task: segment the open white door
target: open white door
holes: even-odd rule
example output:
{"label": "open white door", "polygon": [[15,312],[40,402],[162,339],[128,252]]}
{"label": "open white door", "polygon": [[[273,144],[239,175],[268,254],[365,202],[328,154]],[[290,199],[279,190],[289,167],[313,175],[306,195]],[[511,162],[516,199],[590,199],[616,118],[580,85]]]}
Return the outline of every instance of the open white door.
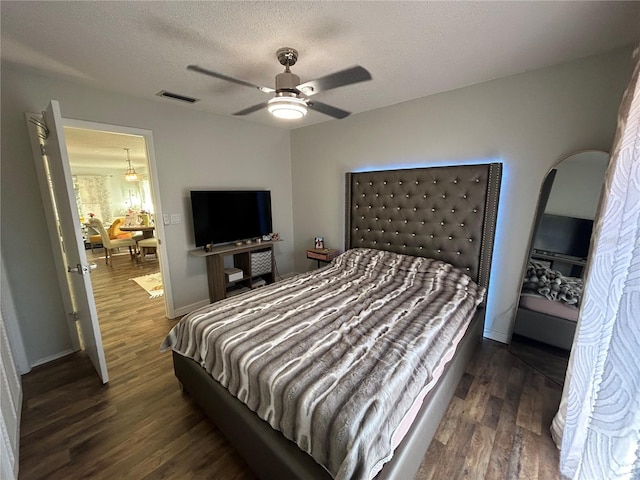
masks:
{"label": "open white door", "polygon": [[[46,213],[53,218],[47,218],[58,270],[62,270],[58,275],[61,280],[65,306],[72,320],[79,323],[83,346],[103,383],[109,382],[106,363],[90,277],[91,267],[87,261],[70,169],[68,155],[64,136],[63,123],[58,102],[52,100],[42,119],[34,118],[33,113],[27,115],[41,191]],[[78,343],[73,337],[74,329],[70,329],[72,343]],[[42,122],[38,127],[37,121]]]}

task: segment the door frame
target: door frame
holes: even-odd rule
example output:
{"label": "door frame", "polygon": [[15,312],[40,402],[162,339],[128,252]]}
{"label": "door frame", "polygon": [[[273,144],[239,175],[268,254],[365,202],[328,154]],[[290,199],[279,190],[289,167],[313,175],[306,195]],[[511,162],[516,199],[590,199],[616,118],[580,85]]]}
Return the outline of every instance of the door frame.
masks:
{"label": "door frame", "polygon": [[150,182],[152,199],[156,221],[155,224],[156,235],[158,239],[159,259],[159,263],[163,282],[165,310],[165,315],[169,318],[175,318],[175,311],[173,303],[171,284],[169,276],[169,267],[165,242],[164,223],[162,220],[162,210],[160,198],[160,193],[152,131],[150,130],[133,127],[102,123],[98,122],[74,119],[63,117],[63,127],[67,127],[141,136],[144,137],[147,150],[147,158],[149,170]]}

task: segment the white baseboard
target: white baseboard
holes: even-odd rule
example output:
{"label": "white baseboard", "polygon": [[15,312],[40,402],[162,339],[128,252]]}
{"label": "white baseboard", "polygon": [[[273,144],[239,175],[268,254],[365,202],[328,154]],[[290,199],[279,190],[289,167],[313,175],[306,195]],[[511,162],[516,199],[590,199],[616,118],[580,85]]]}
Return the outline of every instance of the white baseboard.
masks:
{"label": "white baseboard", "polygon": [[278,280],[275,281],[279,281],[287,279],[295,276],[298,275],[298,272],[289,272],[280,276]]}
{"label": "white baseboard", "polygon": [[[211,303],[208,299],[185,306],[177,308],[173,311],[174,316],[170,317],[173,319],[180,317],[189,313],[199,308],[209,305]],[[299,272],[289,272],[284,274],[279,278],[282,280],[296,276]]]}
{"label": "white baseboard", "polygon": [[69,355],[74,353],[74,350],[68,349],[57,353],[53,355],[45,357],[41,359],[37,360],[30,365],[31,368],[33,368],[50,362]]}
{"label": "white baseboard", "polygon": [[198,302],[185,306],[174,309],[174,318],[180,317],[189,313],[197,309],[205,306],[210,304],[209,299]]}
{"label": "white baseboard", "polygon": [[509,339],[508,335],[503,332],[489,329],[485,329],[484,332],[484,337],[506,344],[509,344]]}

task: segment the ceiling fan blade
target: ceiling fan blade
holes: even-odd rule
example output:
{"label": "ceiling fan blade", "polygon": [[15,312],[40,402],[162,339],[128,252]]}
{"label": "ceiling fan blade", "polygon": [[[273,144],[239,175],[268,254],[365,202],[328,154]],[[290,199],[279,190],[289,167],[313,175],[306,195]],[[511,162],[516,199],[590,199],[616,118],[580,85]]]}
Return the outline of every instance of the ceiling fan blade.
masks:
{"label": "ceiling fan blade", "polygon": [[320,92],[365,81],[372,80],[371,74],[364,68],[360,66],[355,66],[350,68],[298,85],[296,88],[305,95],[310,96]]}
{"label": "ceiling fan blade", "polygon": [[276,90],[267,87],[260,86],[222,74],[206,69],[197,65],[188,65],[187,69],[210,76],[227,81],[252,88],[255,88],[263,92],[268,93],[272,93]]}
{"label": "ceiling fan blade", "polygon": [[350,115],[351,113],[329,105],[321,102],[314,101],[310,101],[306,103],[310,109],[320,112],[335,118],[340,119],[344,118]]}
{"label": "ceiling fan blade", "polygon": [[268,103],[269,102],[262,102],[264,103],[257,104],[237,112],[232,115],[239,115],[237,116],[246,115],[267,107]]}

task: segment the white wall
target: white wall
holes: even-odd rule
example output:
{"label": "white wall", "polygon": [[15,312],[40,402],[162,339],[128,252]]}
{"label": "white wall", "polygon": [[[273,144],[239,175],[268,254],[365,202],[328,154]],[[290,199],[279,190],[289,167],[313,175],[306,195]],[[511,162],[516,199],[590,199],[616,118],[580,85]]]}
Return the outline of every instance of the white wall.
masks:
{"label": "white wall", "polygon": [[630,49],[494,81],[300,129],[289,132],[230,117],[206,114],[167,101],[138,99],[43,76],[2,64],[1,157],[1,247],[30,364],[71,348],[54,269],[46,225],[23,114],[42,110],[50,99],[60,100],[63,117],[135,127],[153,131],[163,212],[183,214],[185,224],[168,226],[165,230],[175,308],[187,309],[207,299],[205,266],[201,259],[187,254],[193,248],[188,197],[189,189],[222,187],[267,188],[272,190],[275,229],[286,240],[275,248],[280,274],[295,269],[301,271],[316,265],[304,259],[304,250],[312,245],[314,236],[324,236],[327,247],[343,246],[343,211],[344,173],[355,169],[428,165],[483,160],[504,162],[504,182],[501,200],[501,215],[488,309],[486,336],[508,341],[540,183],[553,163],[575,151],[586,149],[609,150],[614,132],[617,108],[630,73]]}
{"label": "white wall", "polygon": [[63,308],[57,284],[45,220],[23,112],[40,112],[51,99],[60,101],[63,117],[152,130],[162,205],[165,213],[180,213],[185,223],[165,227],[169,267],[175,309],[184,311],[208,299],[205,262],[188,254],[194,247],[189,199],[189,189],[226,188],[263,188],[272,190],[274,227],[285,241],[275,247],[280,274],[292,270],[293,239],[290,134],[286,130],[259,125],[235,118],[199,112],[171,101],[158,99],[150,92],[150,100],[134,98],[42,76],[8,65],[2,64],[1,152],[2,156],[1,220],[2,251],[17,310],[23,323],[21,327],[28,358],[31,364],[70,348]]}
{"label": "white wall", "polygon": [[489,294],[485,336],[504,342],[509,342],[525,258],[540,186],[545,175],[555,162],[573,152],[586,149],[609,151],[615,130],[617,109],[630,75],[631,51],[626,50],[501,79],[352,116],[340,121],[333,121],[293,130],[292,141],[295,253],[297,270],[308,270],[314,263],[304,259],[304,250],[312,246],[313,236],[324,236],[327,247],[344,247],[344,172],[357,170],[452,164],[482,160],[504,162],[504,172],[496,246]]}
{"label": "white wall", "polygon": [[608,155],[597,152],[585,152],[562,161],[557,167],[557,171],[544,213],[593,220],[595,217],[604,181],[604,177],[608,164]]}

